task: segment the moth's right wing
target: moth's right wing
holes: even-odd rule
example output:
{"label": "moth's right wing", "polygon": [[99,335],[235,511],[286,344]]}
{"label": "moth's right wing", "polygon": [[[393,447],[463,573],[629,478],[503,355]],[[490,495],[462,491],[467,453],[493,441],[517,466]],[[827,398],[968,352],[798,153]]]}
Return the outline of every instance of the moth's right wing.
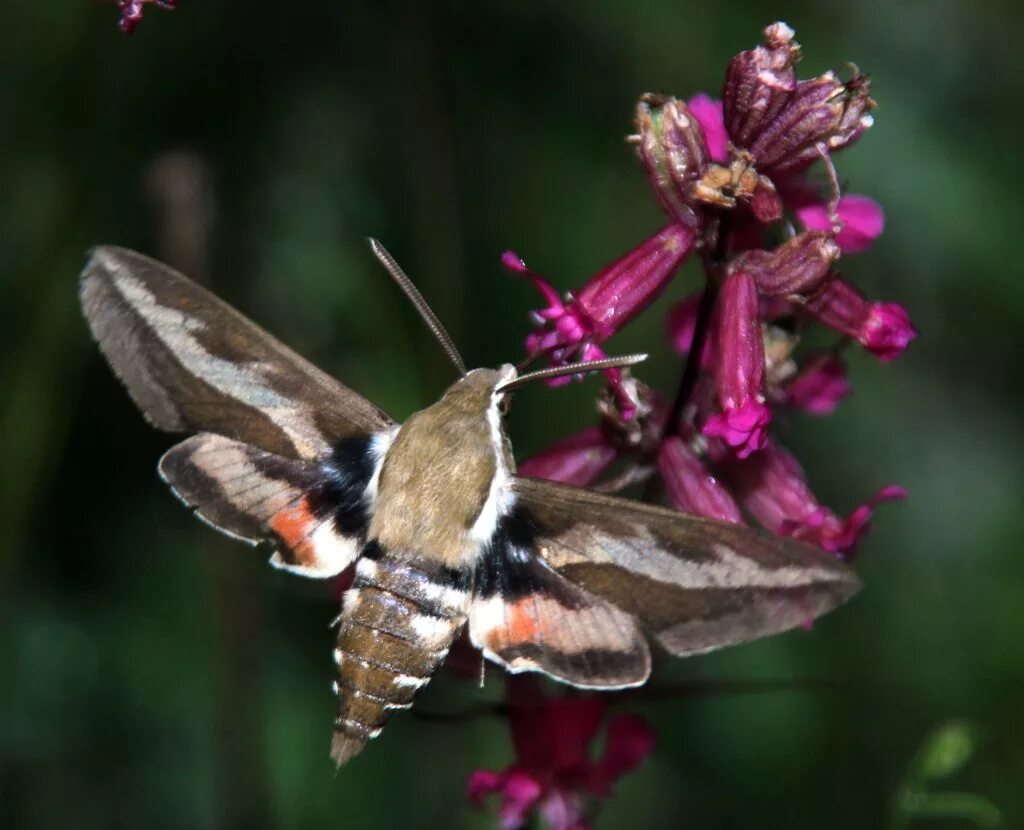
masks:
{"label": "moth's right wing", "polygon": [[701,653],[796,628],[837,607],[859,589],[860,583],[854,572],[836,557],[797,541],[749,527],[715,521],[549,481],[516,476],[513,486],[519,519],[540,558],[560,576],[636,619],[670,653],[681,656]]}
{"label": "moth's right wing", "polygon": [[98,346],[139,407],[156,427],[173,432],[213,432],[280,456],[311,460],[326,457],[340,439],[386,432],[394,424],[388,416],[366,400],[312,365],[224,302],[166,265],[130,250],[105,245],[94,249],[81,275],[80,294],[84,312]]}
{"label": "moth's right wing", "polygon": [[202,432],[173,447],[160,459],[159,472],[178,497],[208,524],[235,538],[252,543],[267,542],[276,550],[270,564],[300,575],[320,578],[335,575],[352,563],[364,546],[369,516],[365,493],[375,468],[375,439],[352,438],[341,441],[328,460],[316,463],[285,457],[218,435]]}

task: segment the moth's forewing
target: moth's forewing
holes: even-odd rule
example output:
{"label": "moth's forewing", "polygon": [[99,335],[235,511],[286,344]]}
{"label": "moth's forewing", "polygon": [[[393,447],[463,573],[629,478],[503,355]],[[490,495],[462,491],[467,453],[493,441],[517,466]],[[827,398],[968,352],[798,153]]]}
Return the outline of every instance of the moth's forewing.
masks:
{"label": "moth's forewing", "polygon": [[508,532],[520,519],[517,510],[502,519],[488,550],[477,564],[474,595],[469,614],[470,641],[492,660],[511,672],[538,671],[577,687],[610,689],[634,686],[644,683],[650,672],[650,653],[644,636],[630,615],[565,579],[536,556],[526,527]]}
{"label": "moth's forewing", "polygon": [[860,583],[853,571],[834,557],[818,549],[756,529],[709,520],[548,481],[517,477],[514,482],[516,497],[533,522],[537,554],[563,577],[636,618],[669,652],[678,655],[695,654],[785,631],[803,624],[835,608],[859,589]]}
{"label": "moth's forewing", "polygon": [[175,432],[214,432],[286,457],[316,459],[329,454],[338,439],[383,432],[393,425],[390,418],[373,405],[296,354],[221,300],[167,266],[130,250],[106,246],[94,249],[81,276],[80,291],[85,317],[104,355],[137,404],[156,427]]}

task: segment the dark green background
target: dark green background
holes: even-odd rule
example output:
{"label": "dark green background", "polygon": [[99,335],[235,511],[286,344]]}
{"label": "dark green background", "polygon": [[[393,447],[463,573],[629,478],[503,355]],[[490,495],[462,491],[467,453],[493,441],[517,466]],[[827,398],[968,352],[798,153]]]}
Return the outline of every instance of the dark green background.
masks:
{"label": "dark green background", "polygon": [[[890,480],[911,491],[904,505],[884,507],[857,563],[867,589],[812,630],[660,668],[658,682],[815,678],[837,681],[837,690],[675,700],[642,707],[661,735],[650,763],[623,782],[597,827],[882,827],[913,757],[931,729],[954,716],[973,722],[980,742],[971,764],[942,786],[984,793],[1002,808],[1007,828],[1024,824],[1024,578],[1020,356],[1024,301],[1020,263],[1022,78],[1011,2],[534,2],[189,2],[173,14],[150,10],[134,38],[119,35],[110,3],[33,0],[0,7],[0,270],[2,487],[0,509],[0,825],[23,828],[342,827],[490,827],[463,802],[463,780],[475,766],[501,767],[511,758],[504,725],[495,719],[440,725],[401,715],[374,746],[336,777],[329,758],[332,599],[327,589],[269,570],[261,555],[222,539],[190,518],[158,482],[153,465],[172,439],[149,429],[101,361],[78,312],[75,280],[87,246],[111,241],[176,261],[311,358],[400,418],[431,401],[452,378],[443,356],[365,248],[364,236],[380,236],[421,285],[472,364],[519,359],[532,290],[498,268],[498,254],[509,246],[566,289],[638,242],[663,221],[624,137],[639,92],[718,90],[726,61],[777,17],[790,22],[804,46],[803,76],[854,60],[875,79],[877,126],[837,163],[851,190],[875,195],[888,209],[887,233],[870,253],[846,260],[842,269],[874,296],[906,304],[922,333],[903,360],[884,366],[859,353],[851,359],[855,393],[832,419],[793,418],[780,428],[824,500],[842,510]],[[595,382],[567,390],[532,389],[519,395],[509,425],[520,457],[590,420]],[[656,351],[643,377],[670,389],[679,368],[663,342],[660,304],[611,346]],[[500,696],[501,680],[493,671],[485,691],[442,677],[420,699],[433,712]],[[204,213],[212,221],[206,269],[178,241]],[[675,298],[699,285],[691,267],[669,289]],[[952,819],[918,826],[968,826]]]}

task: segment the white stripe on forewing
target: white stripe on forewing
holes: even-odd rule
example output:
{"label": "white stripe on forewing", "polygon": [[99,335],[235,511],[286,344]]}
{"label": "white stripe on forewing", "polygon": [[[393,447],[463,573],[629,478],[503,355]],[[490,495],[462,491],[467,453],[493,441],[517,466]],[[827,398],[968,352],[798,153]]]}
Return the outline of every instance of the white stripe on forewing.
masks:
{"label": "white stripe on forewing", "polygon": [[[545,557],[556,569],[571,562],[609,563],[628,568],[632,572],[662,583],[675,584],[688,589],[753,587],[758,588],[777,588],[800,587],[823,582],[836,582],[836,572],[826,567],[804,566],[768,567],[722,543],[714,543],[712,547],[716,559],[703,561],[678,556],[658,549],[659,542],[642,525],[634,525],[634,537],[640,542],[631,544],[629,538],[595,532],[587,534],[588,545],[584,556],[572,550],[576,540],[569,539],[562,557],[546,546]],[[823,552],[822,558],[831,555]]]}
{"label": "white stripe on forewing", "polygon": [[[265,366],[256,362],[240,363],[215,356],[202,347],[194,335],[205,328],[202,322],[178,310],[159,305],[155,296],[143,283],[121,269],[117,269],[111,274],[116,288],[135,310],[150,323],[155,336],[169,348],[179,362],[189,371],[220,392],[245,404],[264,410],[298,447],[308,448],[307,437],[318,432],[310,419],[312,414],[295,405],[295,401],[282,395],[267,384]],[[305,430],[298,433],[287,425],[290,418],[300,421]],[[289,419],[273,418],[274,413],[280,411],[287,412]]]}

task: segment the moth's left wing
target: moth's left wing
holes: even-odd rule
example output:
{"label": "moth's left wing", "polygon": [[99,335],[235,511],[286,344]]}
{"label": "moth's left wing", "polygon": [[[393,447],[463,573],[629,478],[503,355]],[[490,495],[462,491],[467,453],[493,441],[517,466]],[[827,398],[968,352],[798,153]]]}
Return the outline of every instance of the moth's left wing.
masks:
{"label": "moth's left wing", "polygon": [[517,476],[513,484],[519,521],[529,528],[537,554],[555,571],[580,588],[632,616],[670,652],[677,655],[695,654],[789,630],[832,610],[858,590],[861,584],[851,569],[831,555],[810,546],[749,527],[719,522],[565,485]]}
{"label": "moth's left wing", "polygon": [[83,311],[100,349],[141,410],[156,427],[173,432],[214,432],[282,456],[312,460],[327,456],[340,439],[386,432],[394,423],[375,406],[299,356],[226,303],[166,265],[135,252],[111,246],[94,248],[79,280]]}
{"label": "moth's left wing", "polygon": [[322,579],[338,573],[354,561],[365,541],[368,516],[364,493],[373,469],[373,449],[370,439],[350,439],[343,441],[329,458],[317,464],[285,457],[216,434],[200,433],[171,448],[160,460],[159,472],[178,497],[208,524],[237,539],[252,543],[267,542],[276,550],[270,564],[300,575]]}

